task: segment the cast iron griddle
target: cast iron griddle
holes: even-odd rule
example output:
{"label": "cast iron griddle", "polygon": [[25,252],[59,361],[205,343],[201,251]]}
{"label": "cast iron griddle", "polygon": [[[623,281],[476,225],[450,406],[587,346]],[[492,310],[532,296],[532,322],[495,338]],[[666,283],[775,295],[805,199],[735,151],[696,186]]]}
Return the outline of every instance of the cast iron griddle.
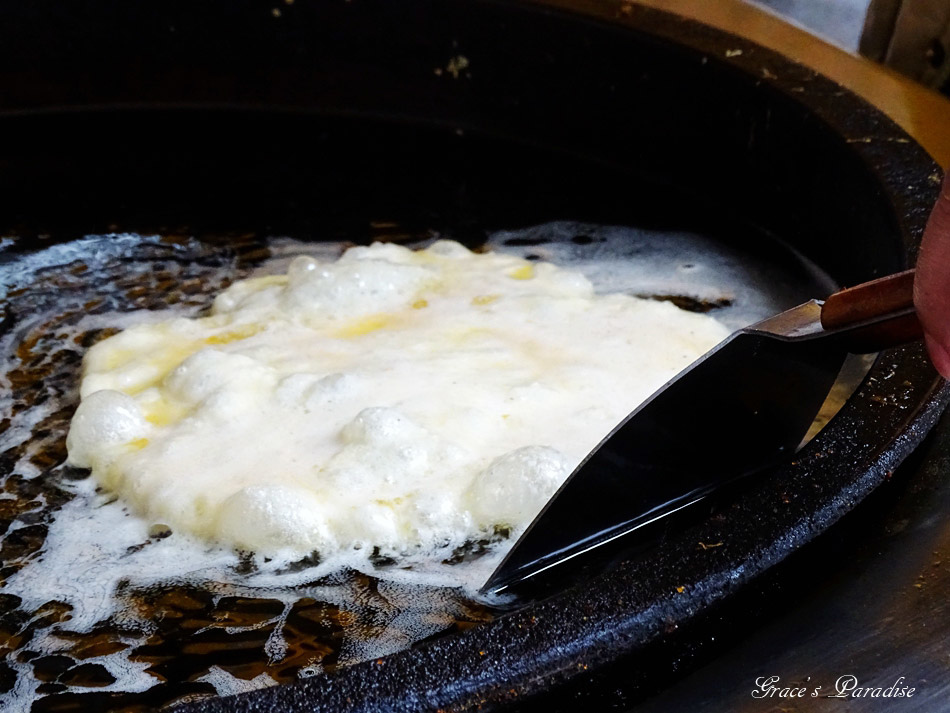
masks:
{"label": "cast iron griddle", "polygon": [[[7,9],[0,27],[0,124],[7,139],[0,150],[0,227],[28,242],[50,233],[56,240],[114,226],[139,232],[158,225],[283,232],[303,238],[330,235],[387,212],[404,224],[471,234],[562,218],[631,225],[714,225],[723,215],[758,232],[787,240],[842,284],[852,284],[911,264],[940,176],[931,159],[891,122],[842,88],[762,48],[691,22],[621,2],[455,0],[240,2],[65,3],[43,0]],[[195,703],[193,711],[529,708],[556,710],[627,702],[642,697],[715,648],[716,633],[759,605],[758,576],[828,528],[878,486],[923,437],[950,396],[918,345],[885,352],[845,408],[804,451],[708,519],[672,536],[646,560],[631,558],[594,580],[466,632],[324,677],[231,699]]]}
{"label": "cast iron griddle", "polygon": [[[793,706],[798,713],[823,713],[828,710],[853,708],[864,713],[929,713],[945,709],[950,682],[946,666],[947,643],[950,638],[947,592],[950,578],[950,422],[946,412],[928,438],[889,480],[820,538],[790,556],[755,585],[768,589],[768,600],[761,616],[745,616],[732,640],[736,642],[705,665],[635,709],[639,713],[698,710],[719,713],[760,713],[771,708]],[[912,697],[896,698],[829,699],[824,696],[837,693],[836,684],[849,688],[846,676],[854,676],[859,686],[887,688],[902,678],[901,686],[915,689]],[[765,700],[751,696],[757,678],[779,676],[782,685],[805,686],[807,695],[794,701]]]}

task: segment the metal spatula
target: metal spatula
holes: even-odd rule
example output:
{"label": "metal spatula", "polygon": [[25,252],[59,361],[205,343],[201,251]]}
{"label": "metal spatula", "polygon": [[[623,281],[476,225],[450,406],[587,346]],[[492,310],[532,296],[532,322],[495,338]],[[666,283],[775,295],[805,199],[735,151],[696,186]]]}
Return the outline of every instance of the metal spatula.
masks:
{"label": "metal spatula", "polygon": [[829,392],[847,353],[868,353],[921,338],[921,328],[913,308],[912,291],[914,270],[910,270],[835,293],[823,303],[814,300],[735,333],[685,370],[635,410],[589,454],[547,504],[481,589],[483,593],[499,592],[700,501],[725,484],[765,468],[795,451]]}

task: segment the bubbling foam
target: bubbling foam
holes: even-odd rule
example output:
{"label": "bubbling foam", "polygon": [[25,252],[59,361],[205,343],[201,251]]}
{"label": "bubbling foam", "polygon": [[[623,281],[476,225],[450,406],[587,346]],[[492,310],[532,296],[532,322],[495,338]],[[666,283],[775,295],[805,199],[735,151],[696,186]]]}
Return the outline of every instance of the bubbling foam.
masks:
{"label": "bubbling foam", "polygon": [[[491,619],[493,611],[470,597],[497,564],[508,541],[491,531],[476,548],[447,549],[443,560],[408,555],[399,563],[372,549],[341,551],[330,557],[266,557],[209,545],[159,519],[142,518],[75,468],[64,467],[66,427],[78,401],[79,362],[90,346],[121,330],[202,316],[213,296],[238,279],[286,274],[290,263],[307,253],[322,265],[341,256],[343,245],[272,239],[263,251],[260,241],[207,237],[197,240],[155,236],[93,236],[17,256],[14,241],[1,241],[0,283],[6,297],[0,347],[6,366],[0,373],[0,455],[4,464],[0,494],[4,576],[0,599],[0,615],[12,649],[0,665],[0,707],[23,712],[44,696],[60,710],[117,709],[140,705],[159,706],[210,695],[225,695],[326,672],[404,648],[421,639]],[[524,230],[498,233],[488,241],[492,249],[533,261],[540,257],[584,273],[598,292],[687,297],[734,329],[812,295],[792,294],[792,281],[764,263],[751,263],[722,245],[688,234],[655,235],[625,228],[555,223]],[[314,409],[364,389],[359,376],[339,371],[318,379],[279,381],[274,396]],[[477,499],[505,501],[507,459],[486,459],[487,478]],[[521,453],[540,464],[539,473],[559,458],[542,448]],[[313,262],[299,259],[293,271],[308,272]],[[543,391],[526,387],[523,396],[543,398]]]}
{"label": "bubbling foam", "polygon": [[334,263],[298,256],[285,273],[237,281],[215,299],[211,315],[132,327],[95,345],[86,356],[80,403],[67,439],[70,465],[92,468],[93,476],[147,518],[166,523],[175,531],[278,558],[379,552],[399,560],[409,553],[430,553],[436,558],[501,528],[520,533],[588,452],[641,401],[729,334],[713,317],[683,311],[672,304],[620,294],[597,295],[586,277],[550,264],[499,253],[475,254],[456,242],[441,240],[420,251],[383,243],[349,249]]}

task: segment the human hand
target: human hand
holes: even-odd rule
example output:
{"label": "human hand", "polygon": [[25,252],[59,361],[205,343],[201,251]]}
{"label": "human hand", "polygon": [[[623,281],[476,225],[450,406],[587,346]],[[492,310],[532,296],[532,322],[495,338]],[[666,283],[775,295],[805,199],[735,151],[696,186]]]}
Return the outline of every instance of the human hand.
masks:
{"label": "human hand", "polygon": [[946,378],[950,378],[950,171],[944,179],[940,196],[932,211],[925,230],[917,263],[914,290],[914,300],[918,316],[925,332],[925,340],[930,357],[938,371]]}

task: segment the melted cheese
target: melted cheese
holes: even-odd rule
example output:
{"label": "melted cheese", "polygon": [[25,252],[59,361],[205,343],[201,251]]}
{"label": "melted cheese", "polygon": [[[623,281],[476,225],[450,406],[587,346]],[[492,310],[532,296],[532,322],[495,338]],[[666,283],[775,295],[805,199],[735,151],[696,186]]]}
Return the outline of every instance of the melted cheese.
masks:
{"label": "melted cheese", "polygon": [[383,243],[350,249],[335,263],[297,257],[286,274],[237,282],[217,297],[210,316],[139,325],[94,345],[85,358],[80,402],[67,439],[70,464],[91,468],[99,483],[118,494],[143,516],[177,530],[245,550],[286,555],[375,549],[394,554],[460,545],[502,526],[517,531],[526,526],[586,453],[630,411],[668,379],[727,335],[726,329],[711,318],[679,310],[671,304],[620,295],[595,295],[591,283],[577,273],[500,254],[474,254],[455,242],[439,241],[421,252]]}

